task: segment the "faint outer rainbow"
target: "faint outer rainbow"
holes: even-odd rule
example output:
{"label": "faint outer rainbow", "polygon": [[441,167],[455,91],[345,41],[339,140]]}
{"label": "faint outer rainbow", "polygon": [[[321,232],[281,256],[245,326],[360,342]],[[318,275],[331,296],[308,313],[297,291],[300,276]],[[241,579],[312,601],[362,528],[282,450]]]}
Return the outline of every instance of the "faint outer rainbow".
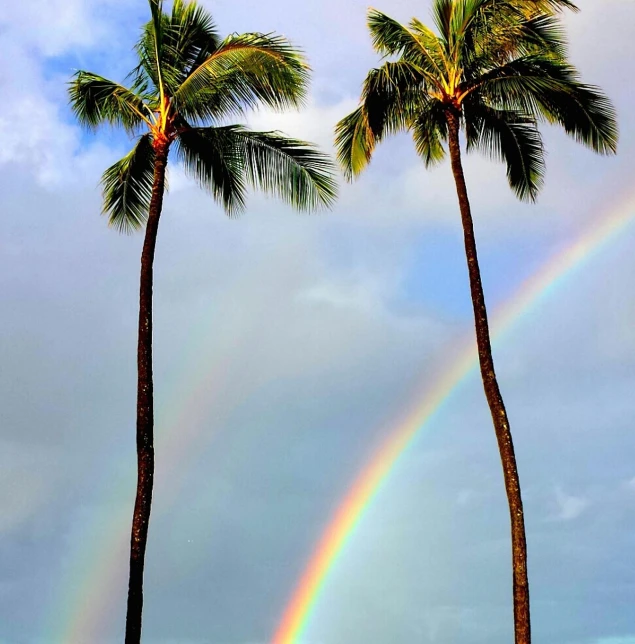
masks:
{"label": "faint outer rainbow", "polygon": [[[364,516],[401,457],[459,387],[478,366],[473,339],[465,347],[449,369],[441,374],[436,383],[407,413],[389,428],[387,437],[375,452],[351,487],[324,531],[286,607],[272,640],[272,644],[299,644],[331,572],[334,568]],[[495,312],[492,327],[494,340],[498,340],[536,306],[576,268],[581,266],[613,239],[635,218],[635,198],[630,196],[581,235],[570,245],[557,253],[521,285],[517,292]]]}
{"label": "faint outer rainbow", "polygon": [[[68,594],[61,597],[62,605],[53,605],[46,637],[55,634],[63,644],[84,644],[97,641],[107,630],[111,630],[115,602],[119,602],[126,579],[129,553],[130,523],[132,513],[131,494],[133,499],[136,481],[135,472],[131,470],[116,482],[115,488],[108,493],[109,498],[127,499],[125,503],[119,503],[103,519],[88,526],[86,536],[73,555],[72,564],[62,585],[70,589]],[[194,457],[192,452],[203,429],[202,417],[224,390],[220,377],[226,370],[229,356],[224,354],[214,360],[214,368],[204,375],[196,374],[195,380],[198,384],[176,404],[173,400],[168,406],[172,412],[163,427],[157,426],[157,452],[162,459],[160,476],[155,479],[155,498],[161,498],[163,511],[167,510],[178,497],[178,491],[183,480],[184,465]],[[125,459],[132,464],[134,454]],[[155,510],[155,522],[160,513]]]}

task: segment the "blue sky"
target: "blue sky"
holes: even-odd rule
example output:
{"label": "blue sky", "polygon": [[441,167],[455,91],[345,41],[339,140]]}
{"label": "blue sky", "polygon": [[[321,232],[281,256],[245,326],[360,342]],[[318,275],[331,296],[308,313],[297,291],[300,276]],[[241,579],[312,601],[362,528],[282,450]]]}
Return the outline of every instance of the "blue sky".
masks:
{"label": "blue sky", "polygon": [[[472,326],[456,201],[447,164],[426,173],[405,136],[381,146],[370,168],[355,185],[342,185],[339,202],[330,214],[299,216],[276,201],[252,195],[246,215],[231,221],[173,165],[157,252],[155,318],[157,427],[175,451],[158,454],[158,490],[149,545],[144,640],[150,644],[254,644],[268,641],[317,539],[374,445],[403,409],[425,394],[425,385]],[[88,637],[93,644],[120,641],[124,614],[126,561],[116,571],[116,589],[100,589],[94,567],[111,556],[115,536],[128,530],[110,519],[131,508],[133,490],[136,305],[140,236],[119,237],[100,216],[99,175],[129,144],[121,134],[86,135],[71,122],[63,84],[77,67],[122,79],[133,63],[131,47],[148,10],[143,0],[36,0],[4,7],[0,20],[0,136],[0,301],[0,642],[8,644],[86,644],[68,639],[69,627],[83,617],[82,596],[104,620]],[[515,437],[526,502],[535,639],[546,644],[632,644],[635,640],[635,575],[630,560],[635,534],[634,398],[635,372],[635,229],[632,225],[520,323],[495,352]],[[306,633],[306,644],[382,644],[390,642],[501,644],[511,641],[510,573],[507,517],[498,454],[479,382],[473,377],[395,470],[331,577]],[[465,163],[476,223],[486,294],[493,308],[514,293],[525,277],[631,193],[635,147],[631,69],[635,4],[629,0],[580,0],[581,14],[567,17],[572,57],[586,81],[602,86],[618,107],[622,141],[617,158],[598,158],[554,130],[546,130],[548,176],[538,205],[519,204],[507,187],[504,168],[474,156]],[[257,30],[283,33],[305,49],[314,70],[311,98],[301,114],[253,114],[249,123],[316,141],[330,151],[333,124],[354,106],[364,74],[376,62],[364,24],[366,4],[360,0],[255,3],[206,2],[222,32]],[[429,1],[389,0],[376,7],[400,19],[428,18]]]}

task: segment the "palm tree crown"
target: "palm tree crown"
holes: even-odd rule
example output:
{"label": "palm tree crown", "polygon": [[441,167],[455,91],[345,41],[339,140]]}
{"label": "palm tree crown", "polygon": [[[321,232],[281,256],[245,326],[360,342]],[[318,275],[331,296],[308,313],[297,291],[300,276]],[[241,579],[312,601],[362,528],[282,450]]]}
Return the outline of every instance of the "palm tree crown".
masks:
{"label": "palm tree crown", "polygon": [[465,134],[468,151],[479,150],[506,163],[509,184],[520,199],[534,200],[541,186],[544,172],[544,149],[537,123],[544,121],[560,125],[579,142],[602,154],[616,152],[617,130],[614,111],[609,101],[597,88],[582,83],[576,70],[566,59],[566,40],[555,11],[564,7],[576,9],[568,0],[435,0],[432,8],[437,34],[415,18],[406,27],[377,10],[369,10],[368,23],[375,48],[381,55],[392,58],[366,76],[360,107],[337,125],[338,156],[349,178],[361,172],[369,162],[376,145],[387,135],[400,131],[410,131],[419,155],[428,167],[445,158],[449,116],[456,115]]}
{"label": "palm tree crown", "polygon": [[129,88],[91,72],[78,71],[71,82],[69,90],[72,107],[80,123],[91,128],[104,124],[119,125],[135,136],[145,130],[129,153],[105,171],[102,180],[104,191],[104,210],[113,226],[124,231],[142,227],[146,220],[152,191],[153,169],[157,148],[175,143],[176,152],[186,171],[214,196],[230,215],[244,208],[246,188],[250,185],[285,199],[298,208],[311,209],[330,204],[336,195],[330,160],[306,143],[285,137],[278,132],[254,132],[240,125],[228,125],[226,121],[261,105],[275,109],[300,106],[305,98],[309,69],[302,55],[283,37],[253,33],[220,38],[211,16],[194,2],[175,0],[170,14],[163,11],[162,0],[150,0],[152,18],[144,28],[136,47],[139,63],[129,76]]}

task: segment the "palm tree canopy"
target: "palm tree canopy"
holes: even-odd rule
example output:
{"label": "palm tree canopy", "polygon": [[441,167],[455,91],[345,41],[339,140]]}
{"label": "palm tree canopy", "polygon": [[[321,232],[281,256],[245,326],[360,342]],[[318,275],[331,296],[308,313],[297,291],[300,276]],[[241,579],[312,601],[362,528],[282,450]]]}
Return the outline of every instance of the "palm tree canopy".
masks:
{"label": "palm tree canopy", "polygon": [[111,225],[125,232],[142,227],[146,221],[153,180],[153,168],[157,148],[175,143],[178,156],[188,174],[213,195],[230,215],[244,208],[247,187],[251,186],[283,198],[299,209],[314,209],[333,203],[336,193],[333,163],[309,143],[288,138],[277,132],[254,132],[244,127],[228,125],[228,118],[243,116],[247,111],[262,106],[277,110],[303,105],[310,70],[302,55],[285,38],[272,34],[249,33],[221,38],[210,14],[194,2],[174,0],[171,12],[164,11],[162,0],[149,0],[152,18],[143,29],[136,48],[139,64],[130,74],[128,87],[86,71],[76,72],[69,86],[71,106],[80,123],[92,129],[105,124],[123,127],[132,135],[139,136],[133,149],[123,158],[106,170],[102,178],[104,209]]}
{"label": "palm tree canopy", "polygon": [[538,125],[541,121],[560,125],[576,140],[600,154],[615,153],[618,139],[615,111],[611,103],[598,88],[582,83],[577,71],[567,60],[567,43],[557,13],[565,8],[578,10],[569,0],[433,0],[434,31],[415,18],[406,26],[371,8],[368,15],[368,25],[376,51],[387,59],[380,67],[370,71],[364,82],[360,106],[336,125],[336,140],[339,159],[349,179],[361,172],[370,161],[376,146],[386,135],[405,130],[412,134],[417,152],[428,167],[444,159],[449,116],[456,115],[465,134],[468,150],[478,150],[506,163],[509,184],[520,199],[534,200],[541,186],[544,172],[544,149]]}

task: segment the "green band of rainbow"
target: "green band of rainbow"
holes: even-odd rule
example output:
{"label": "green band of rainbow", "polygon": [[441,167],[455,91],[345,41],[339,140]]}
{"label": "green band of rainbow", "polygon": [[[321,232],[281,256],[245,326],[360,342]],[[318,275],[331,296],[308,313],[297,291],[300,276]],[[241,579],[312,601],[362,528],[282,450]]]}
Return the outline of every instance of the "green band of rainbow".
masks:
{"label": "green band of rainbow", "polygon": [[[272,640],[272,644],[299,644],[331,572],[334,568],[363,518],[401,457],[457,389],[478,366],[473,340],[450,368],[436,382],[435,386],[397,423],[388,430],[388,437],[371,458],[346,495],[327,526],[300,579],[286,607]],[[635,198],[629,197],[581,235],[575,242],[546,262],[535,274],[525,281],[515,295],[498,310],[494,317],[493,338],[498,341],[518,321],[538,304],[576,268],[581,266],[613,239],[635,218]]]}

